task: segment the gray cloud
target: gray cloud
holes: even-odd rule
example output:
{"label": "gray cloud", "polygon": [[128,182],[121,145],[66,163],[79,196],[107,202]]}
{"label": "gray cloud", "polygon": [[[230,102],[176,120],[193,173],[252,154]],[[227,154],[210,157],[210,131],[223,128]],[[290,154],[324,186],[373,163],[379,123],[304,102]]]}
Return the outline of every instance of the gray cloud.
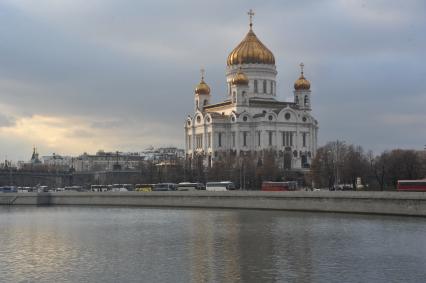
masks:
{"label": "gray cloud", "polygon": [[16,122],[15,118],[7,116],[4,115],[0,113],[0,128],[5,127],[10,127],[14,126]]}
{"label": "gray cloud", "polygon": [[255,31],[261,40],[274,52],[277,61],[279,99],[291,96],[292,85],[298,74],[298,65],[302,60],[306,66],[306,73],[312,84],[314,114],[320,122],[320,143],[339,138],[358,143],[368,148],[379,150],[400,146],[422,148],[426,140],[426,122],[413,124],[390,123],[385,117],[420,117],[424,111],[426,87],[423,79],[425,75],[426,23],[424,16],[426,5],[424,1],[256,1],[215,1],[211,2],[187,1],[180,3],[173,1],[88,1],[78,0],[61,4],[54,1],[39,1],[35,4],[7,1],[0,3],[0,104],[9,105],[14,111],[13,115],[46,115],[83,118],[94,128],[114,132],[120,129],[124,144],[113,143],[121,149],[138,147],[124,140],[140,137],[140,149],[150,144],[183,143],[182,130],[184,118],[193,111],[193,88],[199,81],[199,68],[204,67],[207,71],[207,81],[211,87],[214,102],[225,98],[225,69],[226,57],[247,32],[246,9],[255,8]]}

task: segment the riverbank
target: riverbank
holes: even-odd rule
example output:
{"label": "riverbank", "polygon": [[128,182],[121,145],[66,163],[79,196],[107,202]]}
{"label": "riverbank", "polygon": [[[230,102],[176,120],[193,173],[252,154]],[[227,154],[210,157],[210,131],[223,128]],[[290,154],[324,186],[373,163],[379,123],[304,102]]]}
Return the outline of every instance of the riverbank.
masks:
{"label": "riverbank", "polygon": [[377,214],[422,216],[426,216],[426,193],[418,192],[331,192],[327,191],[317,192],[307,192],[303,191],[287,192],[236,191],[217,192],[198,191],[200,192],[152,192],[148,193],[136,192],[65,192],[43,193],[0,193],[0,205],[77,205],[100,206],[130,206],[153,207],[184,207],[207,208],[228,208],[251,209],[286,210],[333,212]]}

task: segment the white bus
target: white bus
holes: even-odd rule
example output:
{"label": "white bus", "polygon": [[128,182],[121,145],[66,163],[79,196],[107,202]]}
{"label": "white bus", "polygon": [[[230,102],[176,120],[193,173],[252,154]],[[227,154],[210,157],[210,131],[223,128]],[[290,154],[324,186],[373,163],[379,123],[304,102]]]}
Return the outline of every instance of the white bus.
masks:
{"label": "white bus", "polygon": [[180,191],[192,191],[201,190],[205,190],[205,188],[204,184],[200,183],[196,183],[182,182],[177,185],[177,190]]}
{"label": "white bus", "polygon": [[235,190],[236,188],[233,182],[227,181],[224,181],[220,182],[210,182],[206,183],[206,190],[209,191],[222,191]]}
{"label": "white bus", "polygon": [[175,191],[177,189],[177,185],[173,183],[158,183],[153,186],[152,191]]}
{"label": "white bus", "polygon": [[108,187],[104,185],[91,185],[91,191],[94,192],[104,192],[108,191]]}

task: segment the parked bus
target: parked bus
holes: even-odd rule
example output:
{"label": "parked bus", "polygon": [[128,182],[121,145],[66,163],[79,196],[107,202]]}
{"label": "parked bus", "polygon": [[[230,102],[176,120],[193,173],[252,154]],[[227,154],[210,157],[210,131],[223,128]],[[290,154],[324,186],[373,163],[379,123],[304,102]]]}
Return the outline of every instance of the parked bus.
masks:
{"label": "parked bus", "polygon": [[173,183],[158,183],[153,186],[152,191],[175,191],[177,189],[177,185]]}
{"label": "parked bus", "polygon": [[133,185],[131,184],[113,184],[111,190],[113,192],[122,192],[133,191]]}
{"label": "parked bus", "polygon": [[91,191],[94,192],[104,192],[108,191],[108,187],[105,185],[91,185]]}
{"label": "parked bus", "polygon": [[234,183],[229,181],[224,181],[220,182],[208,182],[206,185],[206,190],[209,191],[222,191],[235,190],[236,188]]}
{"label": "parked bus", "polygon": [[135,191],[140,192],[151,192],[154,185],[152,184],[136,184],[135,187]]}
{"label": "parked bus", "polygon": [[66,186],[64,189],[64,191],[69,192],[80,192],[84,191],[82,186]]}
{"label": "parked bus", "polygon": [[182,182],[177,185],[177,190],[180,191],[191,191],[202,190],[206,190],[205,185],[201,183],[196,183]]}
{"label": "parked bus", "polygon": [[398,180],[397,185],[397,190],[400,191],[426,191],[426,179],[422,179],[424,180]]}
{"label": "parked bus", "polygon": [[261,190],[264,191],[293,191],[297,190],[297,183],[296,181],[278,182],[264,181],[262,184]]}
{"label": "parked bus", "polygon": [[4,187],[0,187],[0,192],[7,193],[14,193],[18,192],[16,188],[17,187],[11,186],[2,186]]}

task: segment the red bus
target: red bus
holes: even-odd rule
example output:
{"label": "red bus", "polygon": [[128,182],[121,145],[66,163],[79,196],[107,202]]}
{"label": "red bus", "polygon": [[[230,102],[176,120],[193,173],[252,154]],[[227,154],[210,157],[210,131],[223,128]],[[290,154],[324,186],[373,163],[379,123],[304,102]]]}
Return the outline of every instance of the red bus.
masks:
{"label": "red bus", "polygon": [[262,184],[261,190],[264,191],[293,191],[297,190],[297,182],[295,181],[281,182],[277,182],[263,181]]}
{"label": "red bus", "polygon": [[397,185],[397,190],[400,191],[426,191],[426,179],[422,179],[424,180],[398,180]]}

